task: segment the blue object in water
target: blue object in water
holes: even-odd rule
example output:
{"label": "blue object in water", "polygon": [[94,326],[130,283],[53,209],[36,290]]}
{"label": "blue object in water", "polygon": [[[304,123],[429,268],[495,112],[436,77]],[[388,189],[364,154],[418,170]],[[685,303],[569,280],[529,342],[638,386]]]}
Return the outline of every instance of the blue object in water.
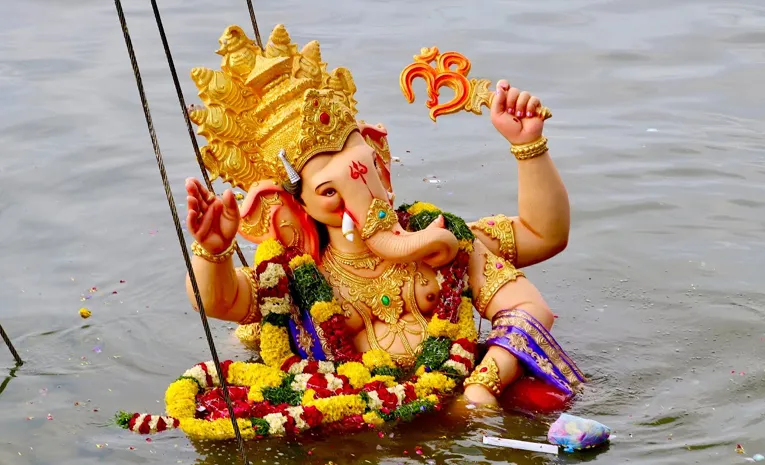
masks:
{"label": "blue object in water", "polygon": [[552,443],[563,447],[564,452],[570,452],[597,447],[609,441],[611,432],[610,428],[596,421],[582,418],[563,413],[552,425],[548,432],[548,440]]}
{"label": "blue object in water", "polygon": [[764,456],[761,454],[756,454],[752,456],[752,459],[756,462],[765,461],[765,456]]}

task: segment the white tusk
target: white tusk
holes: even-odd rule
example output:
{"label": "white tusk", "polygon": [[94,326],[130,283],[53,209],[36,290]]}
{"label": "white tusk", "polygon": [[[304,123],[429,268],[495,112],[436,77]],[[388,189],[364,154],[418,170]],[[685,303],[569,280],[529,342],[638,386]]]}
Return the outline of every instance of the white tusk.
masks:
{"label": "white tusk", "polygon": [[346,211],[342,218],[342,232],[345,238],[352,242],[354,241],[354,236],[355,226],[353,221],[350,215]]}

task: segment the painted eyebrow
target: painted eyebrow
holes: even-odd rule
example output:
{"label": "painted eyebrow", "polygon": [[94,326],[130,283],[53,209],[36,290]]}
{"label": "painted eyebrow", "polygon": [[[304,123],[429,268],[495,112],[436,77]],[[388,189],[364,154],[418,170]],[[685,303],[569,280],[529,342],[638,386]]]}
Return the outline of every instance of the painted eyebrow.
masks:
{"label": "painted eyebrow", "polygon": [[325,181],[320,184],[315,188],[315,192],[318,193],[318,190],[324,185],[329,183],[331,181]]}

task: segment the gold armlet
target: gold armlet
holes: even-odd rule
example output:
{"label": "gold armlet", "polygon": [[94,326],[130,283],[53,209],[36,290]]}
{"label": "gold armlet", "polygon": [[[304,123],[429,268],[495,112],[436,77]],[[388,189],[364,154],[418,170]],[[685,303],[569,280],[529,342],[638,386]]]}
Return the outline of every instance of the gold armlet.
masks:
{"label": "gold armlet", "polygon": [[390,204],[379,199],[375,198],[372,202],[366,216],[366,220],[363,228],[361,232],[361,239],[366,240],[379,231],[392,229],[394,225],[398,222],[397,214]]}
{"label": "gold armlet", "polygon": [[485,281],[479,292],[476,307],[482,317],[485,315],[488,305],[493,297],[503,285],[526,275],[521,271],[516,269],[512,264],[501,258],[491,253],[485,253],[486,262],[484,268]]}
{"label": "gold armlet", "polygon": [[237,244],[236,240],[233,240],[230,246],[224,251],[218,254],[213,254],[204,249],[197,241],[193,241],[191,248],[193,254],[202,258],[209,262],[218,264],[225,262],[228,258],[232,256],[236,249]]}
{"label": "gold armlet", "polygon": [[516,244],[514,234],[513,223],[513,219],[501,214],[490,217],[482,218],[471,227],[478,229],[499,242],[499,249],[500,255],[511,263],[515,264],[516,258]]}
{"label": "gold armlet", "polygon": [[255,322],[259,315],[258,310],[258,284],[251,268],[245,267],[238,268],[247,279],[249,283],[251,298],[251,302],[247,313],[243,319],[238,323],[241,325],[247,325]]}
{"label": "gold armlet", "polygon": [[475,369],[469,377],[465,379],[463,383],[465,387],[476,384],[481,385],[488,389],[497,399],[501,394],[501,382],[499,376],[499,369],[494,359],[487,355]]}
{"label": "gold armlet", "polygon": [[511,153],[520,161],[537,157],[548,151],[547,142],[548,141],[546,137],[542,136],[536,141],[527,144],[515,145],[511,146]]}

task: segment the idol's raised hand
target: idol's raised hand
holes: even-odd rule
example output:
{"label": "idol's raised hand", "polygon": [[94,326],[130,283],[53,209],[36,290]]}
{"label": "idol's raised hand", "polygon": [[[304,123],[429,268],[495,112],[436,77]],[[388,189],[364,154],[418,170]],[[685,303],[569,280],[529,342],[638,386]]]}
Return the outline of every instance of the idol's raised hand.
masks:
{"label": "idol's raised hand", "polygon": [[496,87],[496,97],[492,99],[491,114],[491,119],[494,126],[511,144],[516,145],[524,144],[536,141],[541,137],[544,125],[544,119],[537,114],[542,107],[539,99],[529,93],[510,86],[506,80],[500,80]]}
{"label": "idol's raised hand", "polygon": [[241,218],[235,196],[230,189],[225,190],[221,200],[213,194],[198,180],[190,177],[186,182],[188,214],[186,220],[188,229],[199,244],[208,252],[212,254],[218,254],[225,251],[230,246],[236,235]]}

